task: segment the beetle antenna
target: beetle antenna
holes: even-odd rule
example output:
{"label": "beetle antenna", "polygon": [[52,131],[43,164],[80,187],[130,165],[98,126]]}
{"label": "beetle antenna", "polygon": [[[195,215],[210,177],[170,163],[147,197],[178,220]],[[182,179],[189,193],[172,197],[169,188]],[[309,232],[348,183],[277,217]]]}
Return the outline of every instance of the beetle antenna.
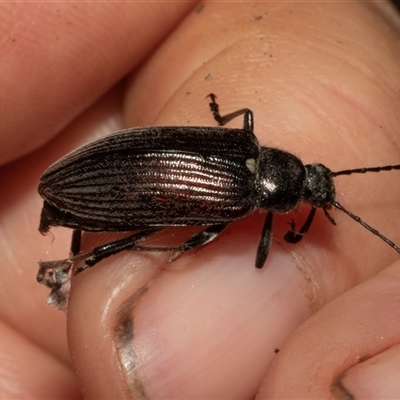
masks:
{"label": "beetle antenna", "polygon": [[[400,248],[396,245],[390,240],[365,222],[359,217],[344,208],[341,204],[336,201],[332,201],[331,204],[337,209],[342,211],[350,217],[372,233],[377,236],[395,250],[399,253],[400,253]],[[378,172],[373,167],[371,172]],[[400,170],[400,165],[399,168],[395,168]],[[369,172],[370,171],[366,171],[364,172]],[[365,168],[368,169],[370,168]]]}
{"label": "beetle antenna", "polygon": [[400,170],[400,164],[398,165],[391,165],[376,167],[362,168],[354,169],[350,169],[334,172],[331,171],[331,176],[334,177],[341,175],[348,175],[357,173],[362,174],[369,172],[379,172],[383,171]]}

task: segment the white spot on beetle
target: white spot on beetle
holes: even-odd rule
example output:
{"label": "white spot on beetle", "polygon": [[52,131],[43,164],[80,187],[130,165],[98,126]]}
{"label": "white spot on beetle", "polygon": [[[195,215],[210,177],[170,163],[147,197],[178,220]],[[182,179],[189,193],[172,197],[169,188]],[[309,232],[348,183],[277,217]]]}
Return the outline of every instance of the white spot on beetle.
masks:
{"label": "white spot on beetle", "polygon": [[253,174],[255,174],[256,170],[256,162],[254,158],[250,158],[252,159],[247,159],[246,162],[246,166],[250,171]]}

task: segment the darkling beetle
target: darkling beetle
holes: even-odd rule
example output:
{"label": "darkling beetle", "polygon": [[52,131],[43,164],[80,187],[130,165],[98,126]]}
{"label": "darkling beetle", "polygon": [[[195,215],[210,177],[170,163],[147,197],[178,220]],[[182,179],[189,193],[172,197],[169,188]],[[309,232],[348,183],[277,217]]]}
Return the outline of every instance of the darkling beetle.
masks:
{"label": "darkling beetle", "polygon": [[[74,262],[83,260],[83,264],[76,268],[75,273],[81,272],[105,258],[125,250],[136,251],[166,251],[183,252],[203,246],[216,238],[228,224],[260,209],[267,212],[256,256],[255,266],[260,269],[266,261],[271,244],[274,213],[285,213],[297,208],[301,202],[310,203],[311,210],[303,226],[297,231],[294,221],[284,238],[288,243],[298,243],[310,228],[317,208],[321,208],[330,222],[336,224],[327,211],[332,206],[342,211],[388,244],[400,254],[400,249],[394,243],[346,209],[335,200],[334,176],[360,173],[399,170],[400,165],[356,169],[333,172],[322,164],[304,164],[295,156],[283,150],[260,146],[253,132],[253,113],[247,107],[221,117],[215,95],[210,93],[210,108],[220,127],[239,116],[244,115],[243,129],[212,127],[148,127],[123,130],[88,144],[68,154],[47,169],[41,177],[38,191],[44,200],[39,229],[43,235],[53,226],[73,228],[71,257],[64,260],[41,262],[37,280],[53,289],[53,298],[62,297],[60,290],[69,279],[68,274]],[[167,226],[202,225],[207,227],[178,246],[145,246],[143,241]],[[101,245],[86,253],[80,253],[81,231],[99,232],[110,231],[116,232],[135,231],[130,236]]]}

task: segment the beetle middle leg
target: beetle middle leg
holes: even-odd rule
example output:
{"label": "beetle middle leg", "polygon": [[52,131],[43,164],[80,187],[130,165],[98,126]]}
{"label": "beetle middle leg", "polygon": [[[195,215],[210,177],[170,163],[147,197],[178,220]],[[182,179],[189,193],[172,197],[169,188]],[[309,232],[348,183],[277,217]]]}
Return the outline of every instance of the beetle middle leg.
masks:
{"label": "beetle middle leg", "polygon": [[268,256],[271,245],[272,239],[273,217],[273,212],[268,212],[265,220],[260,240],[257,251],[255,266],[259,269],[262,268]]}
{"label": "beetle middle leg", "polygon": [[211,103],[209,103],[210,109],[213,114],[214,118],[218,123],[221,126],[225,125],[233,119],[239,116],[244,115],[244,124],[243,129],[253,132],[254,126],[253,117],[253,113],[250,109],[246,108],[235,111],[224,116],[221,116],[218,103],[216,101],[216,95],[212,93],[207,96],[211,98]]}

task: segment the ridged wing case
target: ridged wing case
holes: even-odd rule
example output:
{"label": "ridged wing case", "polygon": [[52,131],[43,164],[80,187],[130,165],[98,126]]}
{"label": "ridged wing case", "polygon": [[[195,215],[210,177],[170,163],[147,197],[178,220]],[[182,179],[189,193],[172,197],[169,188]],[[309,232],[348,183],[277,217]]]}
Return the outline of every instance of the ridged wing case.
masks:
{"label": "ridged wing case", "polygon": [[113,134],[84,146],[67,155],[48,168],[41,178],[39,192],[45,200],[43,213],[50,213],[56,222],[51,224],[91,231],[122,231],[149,226],[190,225],[208,225],[232,221],[250,213],[256,206],[255,168],[259,155],[260,147],[253,133],[246,130],[205,127],[150,127],[130,129]]}

